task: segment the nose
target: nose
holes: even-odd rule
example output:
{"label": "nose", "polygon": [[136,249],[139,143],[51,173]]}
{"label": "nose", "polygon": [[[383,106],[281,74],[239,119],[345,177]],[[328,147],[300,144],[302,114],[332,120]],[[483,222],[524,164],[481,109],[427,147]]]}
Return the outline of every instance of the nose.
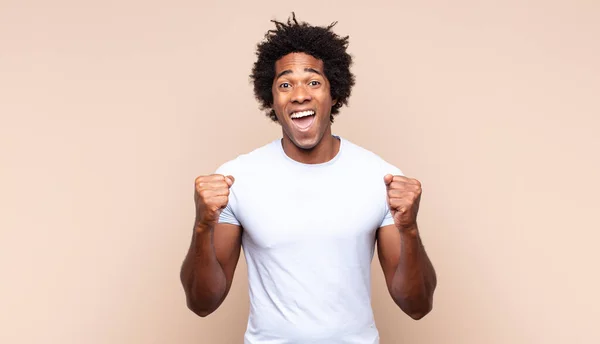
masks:
{"label": "nose", "polygon": [[306,88],[305,86],[299,86],[294,88],[291,99],[292,102],[301,103],[302,103],[306,101],[311,101],[312,97],[310,93]]}

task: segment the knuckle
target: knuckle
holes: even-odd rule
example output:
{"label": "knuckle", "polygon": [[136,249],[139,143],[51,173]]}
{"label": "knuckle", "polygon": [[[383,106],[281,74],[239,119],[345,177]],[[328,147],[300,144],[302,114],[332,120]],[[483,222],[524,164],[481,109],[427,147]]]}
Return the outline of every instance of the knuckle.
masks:
{"label": "knuckle", "polygon": [[220,206],[219,202],[213,199],[207,203],[207,208],[213,212],[217,211],[220,207]]}
{"label": "knuckle", "polygon": [[209,191],[205,189],[200,189],[198,193],[201,198],[206,200],[209,196]]}
{"label": "knuckle", "polygon": [[200,175],[195,178],[195,181],[196,183],[201,182],[207,179],[209,176],[204,175]]}

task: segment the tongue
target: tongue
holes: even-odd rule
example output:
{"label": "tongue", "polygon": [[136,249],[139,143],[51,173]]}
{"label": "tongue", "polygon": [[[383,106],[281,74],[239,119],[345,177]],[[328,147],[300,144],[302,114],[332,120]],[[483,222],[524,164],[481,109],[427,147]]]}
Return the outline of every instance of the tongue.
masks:
{"label": "tongue", "polygon": [[314,119],[315,116],[313,115],[309,116],[307,116],[295,119],[293,119],[293,122],[301,129],[305,129],[307,128],[313,123]]}

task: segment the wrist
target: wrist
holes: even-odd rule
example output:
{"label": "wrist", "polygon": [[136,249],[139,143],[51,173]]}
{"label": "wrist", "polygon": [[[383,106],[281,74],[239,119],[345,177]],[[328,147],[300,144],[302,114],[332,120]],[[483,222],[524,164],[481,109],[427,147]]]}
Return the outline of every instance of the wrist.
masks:
{"label": "wrist", "polygon": [[412,238],[418,237],[418,227],[416,223],[412,223],[414,224],[410,224],[403,226],[399,226],[397,227],[401,235],[403,236],[414,237]]}
{"label": "wrist", "polygon": [[194,229],[195,233],[200,234],[206,233],[210,233],[212,230],[213,226],[209,224],[202,222],[198,222],[197,220],[194,225]]}

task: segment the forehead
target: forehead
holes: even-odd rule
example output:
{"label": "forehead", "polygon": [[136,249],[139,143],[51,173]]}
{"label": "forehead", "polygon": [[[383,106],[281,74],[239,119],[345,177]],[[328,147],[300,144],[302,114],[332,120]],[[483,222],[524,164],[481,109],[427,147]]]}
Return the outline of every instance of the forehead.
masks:
{"label": "forehead", "polygon": [[304,53],[291,53],[284,56],[275,62],[275,68],[277,74],[285,70],[303,70],[306,68],[310,68],[323,72],[323,61],[312,56]]}

